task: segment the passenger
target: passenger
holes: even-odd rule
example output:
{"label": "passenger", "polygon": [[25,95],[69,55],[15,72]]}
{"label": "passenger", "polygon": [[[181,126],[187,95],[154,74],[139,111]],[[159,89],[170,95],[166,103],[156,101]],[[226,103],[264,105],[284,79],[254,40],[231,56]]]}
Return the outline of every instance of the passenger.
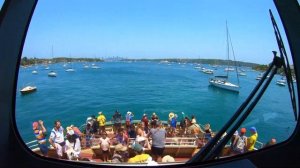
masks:
{"label": "passenger", "polygon": [[133,116],[132,112],[128,111],[126,115],[126,128],[129,128],[132,123],[134,115]]}
{"label": "passenger", "polygon": [[99,131],[99,122],[97,122],[97,120],[95,116],[96,115],[93,115],[91,116],[92,120],[91,126],[92,128],[92,132],[93,134],[97,134]]}
{"label": "passenger", "polygon": [[149,154],[145,154],[143,151],[143,147],[140,144],[136,143],[132,145],[134,146],[132,147],[136,154],[136,155],[128,160],[128,163],[147,163],[148,161],[152,161],[152,159],[150,155]]}
{"label": "passenger", "polygon": [[121,126],[122,117],[119,111],[117,110],[116,109],[114,116],[113,114],[113,119],[112,120],[114,124],[114,133],[116,134],[118,129],[122,127]]}
{"label": "passenger", "polygon": [[117,142],[123,144],[121,145],[127,146],[129,141],[128,137],[124,132],[123,128],[121,128],[118,130],[118,134],[116,136],[116,140]]}
{"label": "passenger", "polygon": [[169,155],[167,155],[163,157],[162,160],[163,163],[174,162],[175,162],[175,159],[171,156]]}
{"label": "passenger", "polygon": [[33,125],[33,131],[35,136],[38,143],[38,145],[43,156],[47,157],[48,155],[48,148],[46,142],[46,129],[43,124],[43,121],[41,120],[37,121],[39,122],[34,122]]}
{"label": "passenger", "polygon": [[75,134],[74,130],[70,127],[67,127],[67,138],[65,148],[67,155],[68,159],[71,160],[79,160],[80,158],[81,148],[79,136]]}
{"label": "passenger", "polygon": [[238,136],[238,132],[237,129],[231,138],[230,151],[230,153],[233,153],[234,149],[233,150],[234,146],[235,145],[233,145],[235,141],[235,140]]}
{"label": "passenger", "polygon": [[122,145],[123,144],[117,144],[115,147],[114,153],[112,157],[112,163],[118,163],[127,162],[129,154],[127,150],[127,147]]}
{"label": "passenger", "polygon": [[196,124],[196,120],[194,115],[192,115],[191,118],[191,124]]}
{"label": "passenger", "polygon": [[108,138],[106,133],[103,133],[101,138],[100,139],[100,146],[102,151],[103,161],[106,162],[108,161],[109,152],[110,148],[110,139]]}
{"label": "passenger", "polygon": [[89,122],[86,126],[85,130],[84,131],[86,142],[86,147],[90,147],[91,145],[91,138],[93,135],[92,127],[91,126]]}
{"label": "passenger", "polygon": [[139,128],[143,131],[144,135],[148,134],[149,132],[149,127],[148,126],[146,127],[144,122],[141,122],[141,123]]}
{"label": "passenger", "polygon": [[154,128],[150,129],[150,131],[147,138],[152,137],[151,156],[152,154],[153,158],[156,162],[160,162],[161,160],[162,155],[165,147],[166,135],[166,130],[161,128],[160,129],[161,123],[160,121],[156,121],[156,124],[154,124]]}
{"label": "passenger", "polygon": [[210,124],[206,124],[204,129],[205,129],[204,137],[207,142],[211,140],[212,136],[212,132],[210,128]]}
{"label": "passenger", "polygon": [[250,129],[251,135],[248,139],[248,151],[252,151],[254,150],[256,141],[257,141],[258,135],[257,131],[255,127],[251,127]]}
{"label": "passenger", "polygon": [[58,120],[57,119],[54,123],[54,127],[51,131],[51,133],[49,139],[50,144],[52,145],[54,149],[56,149],[57,154],[59,159],[62,159],[63,155],[63,154],[65,151],[65,145],[64,134],[64,130],[62,126],[61,127],[61,122]]}
{"label": "passenger", "polygon": [[247,137],[245,136],[246,132],[246,128],[242,128],[241,127],[240,134],[236,136],[232,145],[233,149],[233,153],[231,154],[240,154],[244,153],[247,149]]}
{"label": "passenger", "polygon": [[79,136],[80,138],[83,134],[79,129],[79,128],[73,125],[70,125],[70,128],[72,128],[75,134]]}
{"label": "passenger", "polygon": [[136,138],[137,134],[136,136],[136,130],[134,124],[131,124],[130,129],[129,127],[127,134],[128,132],[129,138]]}
{"label": "passenger", "polygon": [[171,135],[174,136],[175,136],[176,132],[177,120],[177,115],[174,115],[171,119],[170,126],[171,124]]}
{"label": "passenger", "polygon": [[143,114],[143,116],[141,120],[144,126],[144,130],[147,134],[148,133],[149,127],[149,121],[147,115],[148,114]]}
{"label": "passenger", "polygon": [[98,115],[97,120],[99,123],[100,129],[99,130],[99,134],[101,134],[107,131],[105,131],[106,118],[103,113],[104,112],[98,112],[99,116]]}
{"label": "passenger", "polygon": [[264,145],[264,147],[266,147],[274,145],[277,143],[275,138],[272,138],[271,140]]}
{"label": "passenger", "polygon": [[154,121],[158,121],[159,119],[155,112],[152,114],[152,116],[151,120]]}
{"label": "passenger", "polygon": [[149,143],[147,136],[146,138],[142,130],[140,129],[138,129],[137,134],[135,141],[135,142],[140,144],[140,146],[141,144],[143,148],[148,149],[149,149],[150,151],[151,147]]}

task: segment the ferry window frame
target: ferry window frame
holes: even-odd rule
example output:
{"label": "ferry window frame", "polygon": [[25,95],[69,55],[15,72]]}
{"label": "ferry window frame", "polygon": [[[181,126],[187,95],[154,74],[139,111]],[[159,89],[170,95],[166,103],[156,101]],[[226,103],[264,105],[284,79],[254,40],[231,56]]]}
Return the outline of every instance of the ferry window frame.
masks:
{"label": "ferry window frame", "polygon": [[[0,63],[1,67],[1,71],[6,68],[6,69],[13,70],[12,73],[7,73],[7,71],[3,71],[0,76],[4,75],[0,79],[4,80],[7,76],[8,83],[3,84],[7,90],[1,89],[1,91],[5,91],[5,95],[10,95],[7,100],[2,104],[6,103],[12,106],[8,108],[6,104],[4,111],[8,113],[0,115],[5,117],[2,118],[7,119],[7,123],[1,124],[4,128],[4,132],[6,129],[11,132],[7,134],[12,142],[18,143],[23,150],[23,154],[30,154],[38,156],[27,148],[24,142],[19,134],[18,130],[16,126],[15,113],[15,102],[16,86],[21,55],[27,30],[30,22],[30,17],[27,25],[24,29],[24,33],[21,38],[20,36],[10,40],[14,42],[22,41],[19,45],[10,47],[17,49],[16,53],[10,51],[10,53],[13,53],[13,58],[9,58],[6,54],[5,57],[1,57],[6,60]],[[239,156],[235,157],[231,157],[227,159],[216,160],[210,161],[214,164],[216,164],[221,163],[227,160],[234,160],[237,158],[247,158],[243,156]],[[45,159],[44,157],[39,156],[37,157],[45,160],[54,161],[50,163],[54,163],[58,164],[63,161],[64,165],[70,163],[68,161],[60,160],[49,158]],[[286,141],[284,143],[292,139],[295,135],[296,129],[299,129],[299,122],[298,120],[296,128],[293,135]],[[38,1],[32,0],[33,1],[25,2],[29,6],[37,2]],[[1,11],[6,9],[5,5],[10,3],[14,3],[17,1],[10,2],[6,1]],[[1,24],[4,17],[1,12],[0,18]],[[245,154],[246,155],[254,155],[255,153]],[[10,65],[16,65],[9,68],[8,66]],[[71,164],[75,163],[79,164],[81,163],[73,162]],[[4,50],[9,53],[8,49]],[[27,5],[22,2],[25,7]],[[5,47],[1,46],[1,50]],[[15,75],[8,76],[13,73]],[[202,166],[206,163],[201,163]],[[22,12],[16,12],[20,14]],[[13,84],[9,83],[13,81]],[[298,98],[299,96],[299,90],[298,92]],[[8,35],[4,36],[7,38]],[[258,151],[262,154],[263,152]],[[7,63],[9,65],[4,65]],[[1,104],[2,102],[4,100],[1,100]],[[8,103],[11,101],[13,103]],[[16,137],[18,139],[13,139]],[[13,132],[13,135],[10,134]],[[276,146],[280,146],[279,144]],[[297,85],[298,87],[298,82]]]}

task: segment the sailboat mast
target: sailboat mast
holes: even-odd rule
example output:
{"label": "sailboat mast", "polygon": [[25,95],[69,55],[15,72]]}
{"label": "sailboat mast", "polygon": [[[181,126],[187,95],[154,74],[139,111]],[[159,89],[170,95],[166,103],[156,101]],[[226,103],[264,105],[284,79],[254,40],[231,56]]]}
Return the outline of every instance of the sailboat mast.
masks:
{"label": "sailboat mast", "polygon": [[226,21],[226,36],[227,50],[227,78],[228,80],[229,72],[229,42],[228,39],[229,41],[228,36],[228,32],[227,19]]}
{"label": "sailboat mast", "polygon": [[235,56],[235,52],[234,51],[232,42],[231,37],[229,32],[228,30],[228,35],[231,47],[232,53],[234,60],[234,64],[237,77],[238,84],[239,86],[239,77],[237,67]]}

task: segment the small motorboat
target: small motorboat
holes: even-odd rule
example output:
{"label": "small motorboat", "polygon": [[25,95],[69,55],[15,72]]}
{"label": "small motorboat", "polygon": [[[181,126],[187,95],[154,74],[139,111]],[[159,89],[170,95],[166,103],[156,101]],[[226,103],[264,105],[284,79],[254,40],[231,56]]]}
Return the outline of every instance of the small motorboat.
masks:
{"label": "small motorboat", "polygon": [[26,94],[31,93],[37,90],[37,87],[35,86],[28,86],[24,87],[24,88],[20,90],[21,94]]}

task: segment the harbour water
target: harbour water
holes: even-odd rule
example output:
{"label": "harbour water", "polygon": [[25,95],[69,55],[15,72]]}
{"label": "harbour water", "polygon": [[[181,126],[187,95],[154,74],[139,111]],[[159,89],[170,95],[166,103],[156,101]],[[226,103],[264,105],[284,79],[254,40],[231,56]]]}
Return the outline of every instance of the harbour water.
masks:
{"label": "harbour water", "polygon": [[[195,115],[198,123],[203,124],[210,123],[213,131],[218,131],[227,121],[244,101],[258,82],[255,78],[261,72],[253,71],[249,68],[245,68],[247,75],[239,77],[241,89],[239,94],[223,90],[209,86],[208,79],[213,76],[201,72],[194,68],[195,64],[170,64],[154,62],[105,62],[101,63],[94,63],[101,67],[100,69],[84,68],[83,63],[72,63],[75,72],[66,72],[62,63],[50,65],[50,70],[57,71],[57,77],[48,77],[49,70],[45,70],[43,66],[24,68],[20,68],[17,88],[15,113],[18,130],[25,143],[35,139],[32,130],[32,122],[42,119],[49,133],[53,126],[54,120],[60,119],[64,128],[72,124],[78,126],[82,125],[88,116],[93,115],[97,115],[99,111],[103,111],[109,121],[117,108],[125,119],[125,115],[128,110],[134,113],[134,119],[140,119],[145,112],[149,117],[154,112],[158,115],[161,120],[167,120],[169,112],[175,112],[181,120],[182,116],[180,112],[184,112],[187,116]],[[287,139],[292,133],[295,127],[295,121],[289,96],[288,88],[276,85],[276,81],[282,77],[276,75],[261,100],[244,123],[241,126],[249,129],[252,125],[257,128],[259,136],[258,141],[265,142],[272,138],[276,138],[279,142]],[[37,86],[37,91],[27,95],[20,95],[19,89],[28,84]],[[219,66],[215,71],[215,75],[225,74],[224,67]],[[230,71],[230,79],[236,83],[236,74]],[[37,68],[38,74],[35,75],[30,72]],[[202,66],[211,68],[208,64]],[[248,130],[246,136],[250,135]]]}

